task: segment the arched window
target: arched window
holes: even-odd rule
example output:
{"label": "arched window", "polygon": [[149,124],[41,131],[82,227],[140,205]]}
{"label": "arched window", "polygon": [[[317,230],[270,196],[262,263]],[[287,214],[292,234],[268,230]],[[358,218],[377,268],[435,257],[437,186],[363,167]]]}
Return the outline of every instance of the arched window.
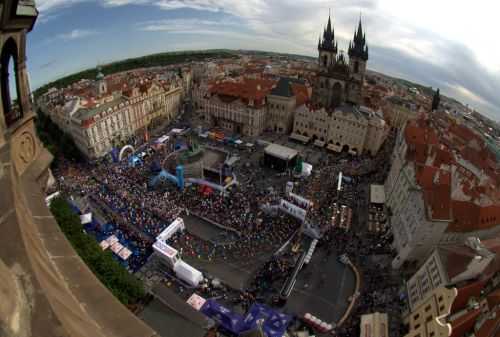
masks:
{"label": "arched window", "polygon": [[11,38],[4,44],[0,58],[0,81],[3,109],[7,128],[13,124],[13,123],[22,118],[22,107],[20,103],[19,90],[19,83],[17,70],[17,61],[18,51],[14,39]]}
{"label": "arched window", "polygon": [[323,55],[323,66],[326,67],[327,67],[327,62],[328,58],[327,60],[327,55]]}
{"label": "arched window", "polygon": [[358,73],[359,71],[359,62],[357,61],[355,61],[354,66],[354,73]]}

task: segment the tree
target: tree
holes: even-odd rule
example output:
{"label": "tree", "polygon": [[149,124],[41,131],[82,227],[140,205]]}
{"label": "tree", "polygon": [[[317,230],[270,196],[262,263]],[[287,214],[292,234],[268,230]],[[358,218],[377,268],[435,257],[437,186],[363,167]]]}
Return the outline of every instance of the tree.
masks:
{"label": "tree", "polygon": [[114,260],[111,253],[102,251],[95,239],[84,232],[83,227],[77,214],[73,212],[66,200],[62,198],[56,198],[51,202],[50,209],[61,229],[77,253],[102,283],[124,304],[134,304],[141,300],[145,295],[144,288],[142,282],[132,275],[127,272],[118,262]]}
{"label": "tree", "polygon": [[438,109],[439,108],[440,100],[440,89],[438,88],[433,97],[432,103],[432,107],[431,111],[434,111]]}

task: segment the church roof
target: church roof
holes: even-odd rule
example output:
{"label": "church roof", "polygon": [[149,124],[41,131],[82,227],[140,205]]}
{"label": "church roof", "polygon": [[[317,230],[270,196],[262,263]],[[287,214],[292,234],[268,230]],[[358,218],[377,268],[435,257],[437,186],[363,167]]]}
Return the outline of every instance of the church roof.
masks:
{"label": "church roof", "polygon": [[348,53],[350,57],[354,57],[359,58],[365,61],[369,60],[368,59],[368,47],[366,43],[366,39],[365,34],[363,31],[362,25],[361,18],[360,18],[357,29],[354,34],[353,41],[349,43]]}

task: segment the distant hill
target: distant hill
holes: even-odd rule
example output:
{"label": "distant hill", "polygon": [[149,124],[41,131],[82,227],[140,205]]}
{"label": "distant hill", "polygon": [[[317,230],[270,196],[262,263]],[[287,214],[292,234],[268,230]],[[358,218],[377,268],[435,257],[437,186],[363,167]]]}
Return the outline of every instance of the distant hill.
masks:
{"label": "distant hill", "polygon": [[[418,89],[420,91],[426,95],[431,96],[435,95],[434,94],[434,89],[431,87],[429,87],[407,80],[390,76],[382,73],[371,70],[368,70],[368,73],[376,74],[376,75],[390,79],[400,85],[405,86],[409,88],[413,87]],[[441,98],[451,103],[459,105],[464,106],[463,103],[462,103],[458,101],[454,98],[447,96],[446,96],[441,93]]]}
{"label": "distant hill", "polygon": [[429,87],[403,79],[394,77],[371,70],[367,72],[381,76],[387,78],[402,86],[404,86],[408,88],[416,88],[420,91],[426,95],[431,96],[434,94],[432,87]]}
{"label": "distant hill", "polygon": [[[110,74],[134,69],[159,66],[165,66],[173,64],[194,61],[200,61],[212,58],[219,58],[236,57],[235,51],[221,49],[213,49],[215,50],[192,51],[170,52],[154,54],[144,56],[135,58],[131,58],[110,63],[101,66],[103,74],[107,75]],[[91,68],[61,78],[40,87],[34,91],[35,98],[37,97],[52,87],[61,88],[78,81],[82,79],[86,79],[95,78],[97,74],[97,68]]]}
{"label": "distant hill", "polygon": [[[267,57],[283,57],[314,61],[318,58],[311,56],[255,50],[248,50],[212,49],[210,50],[195,50],[175,52],[169,52],[153,54],[135,58],[131,58],[102,65],[102,70],[105,75],[140,68],[160,66],[165,66],[173,64],[194,61],[201,61],[213,58],[226,58],[235,57],[239,54]],[[91,68],[61,78],[42,86],[33,92],[36,97],[45,92],[51,87],[61,88],[85,78],[95,78],[97,74],[97,68]],[[388,78],[401,85],[409,88],[414,87],[418,89],[426,95],[433,96],[433,89],[429,87],[403,79],[389,76],[372,70],[367,71],[371,73]],[[457,104],[463,104],[452,98],[444,96],[443,97]]]}
{"label": "distant hill", "polygon": [[290,57],[309,60],[314,61],[318,58],[315,57],[297,54],[282,53],[265,51],[255,50],[244,50],[240,49],[240,50],[235,51],[242,54],[249,54],[259,56],[271,56],[286,57]]}

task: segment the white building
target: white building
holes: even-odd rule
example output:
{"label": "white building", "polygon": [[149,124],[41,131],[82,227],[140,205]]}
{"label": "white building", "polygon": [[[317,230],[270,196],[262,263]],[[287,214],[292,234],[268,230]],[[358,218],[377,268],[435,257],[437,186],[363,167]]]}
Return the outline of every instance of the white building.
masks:
{"label": "white building", "polygon": [[[446,124],[442,127],[437,122],[424,118],[409,122],[398,136],[392,157],[392,166],[384,186],[388,206],[392,214],[390,221],[394,240],[392,244],[397,254],[392,263],[394,268],[398,268],[406,261],[414,261],[422,263],[438,245],[460,243],[470,236],[486,239],[494,237],[500,230],[500,203],[495,185],[495,171],[484,170],[484,174],[476,176],[472,171],[483,172],[477,168],[485,163],[479,160],[474,164],[470,163],[475,161],[474,152],[463,145],[463,141],[444,139],[446,135],[454,132],[453,127]],[[463,170],[459,153],[469,158],[470,170]],[[485,151],[482,147],[478,151]]]}
{"label": "white building", "polygon": [[300,141],[306,142],[311,141],[316,145],[322,147],[326,145],[328,149],[338,152],[345,150],[353,154],[360,155],[367,152],[372,155],[376,155],[388,135],[389,129],[382,116],[366,107],[357,107],[353,105],[342,105],[334,109],[331,114],[325,108],[315,109],[310,105],[303,104],[295,112],[293,131],[291,137]]}
{"label": "white building", "polygon": [[494,259],[496,255],[487,249],[477,238],[469,238],[464,245],[447,245],[436,248],[419,269],[407,282],[407,289],[410,309],[413,310],[430,296],[433,290],[442,286],[456,285],[461,282],[470,280],[481,275]]}
{"label": "white building", "polygon": [[146,136],[148,127],[153,123],[173,120],[179,111],[183,93],[183,82],[177,79],[170,82],[144,79],[130,82],[135,84],[129,85],[127,81],[116,81],[111,78],[106,80],[100,73],[96,81],[79,82],[79,86],[60,90],[69,93],[57,96],[65,99],[52,100],[55,93],[51,92],[49,96],[43,96],[39,102],[42,109],[61,129],[72,137],[76,145],[87,158],[97,158],[109,153],[114,146],[122,145],[134,136]]}

